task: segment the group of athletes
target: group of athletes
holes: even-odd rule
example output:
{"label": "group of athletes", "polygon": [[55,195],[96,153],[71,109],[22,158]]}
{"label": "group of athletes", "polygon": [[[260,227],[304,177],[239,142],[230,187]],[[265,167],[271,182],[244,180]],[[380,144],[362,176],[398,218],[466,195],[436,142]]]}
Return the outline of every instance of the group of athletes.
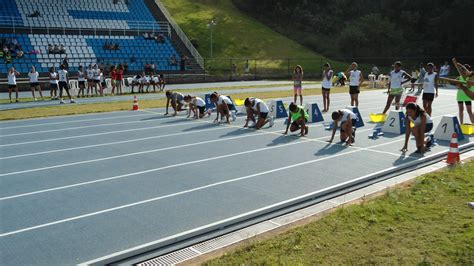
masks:
{"label": "group of athletes", "polygon": [[[426,73],[422,79],[422,105],[412,102],[405,106],[406,111],[405,124],[414,126],[407,126],[404,145],[401,150],[404,154],[408,149],[409,137],[414,134],[417,149],[415,153],[423,153],[427,151],[433,142],[433,138],[425,135],[433,130],[432,109],[432,103],[438,96],[438,84],[441,79],[458,87],[457,98],[459,109],[459,114],[461,125],[464,121],[463,119],[464,105],[469,115],[472,124],[474,120],[471,103],[474,98],[474,83],[472,79],[473,74],[470,65],[460,63],[453,59],[453,63],[460,75],[458,79],[440,78],[433,63],[428,63]],[[284,133],[300,131],[301,136],[307,135],[309,130],[307,125],[309,117],[308,111],[303,107],[303,90],[302,86],[303,74],[303,68],[297,65],[294,72],[294,102],[289,104],[289,114],[286,124],[286,129]],[[178,92],[166,91],[166,116],[171,105],[175,115],[181,111],[188,111],[188,118],[192,116],[197,119],[211,115],[211,110],[206,109],[206,101],[198,96],[184,95]],[[328,142],[333,142],[338,128],[340,129],[340,142],[351,146],[355,141],[356,124],[360,118],[350,109],[340,109],[333,112],[330,116],[334,122],[331,136]],[[393,64],[387,91],[387,101],[382,113],[385,115],[395,100],[395,107],[398,111],[401,106],[400,102],[404,91],[402,84],[415,80],[407,72],[402,69],[402,63],[398,61]],[[249,97],[245,99],[244,104],[246,112],[246,120],[244,127],[260,129],[266,125],[273,126],[274,122],[273,117],[269,115],[269,107],[263,100]],[[217,116],[213,122],[218,123],[224,120],[228,124],[236,119],[236,108],[234,102],[228,97],[215,92],[210,95],[210,101],[214,104]],[[359,101],[360,88],[364,80],[362,72],[358,69],[358,65],[354,61],[346,72],[349,79],[349,90],[351,106],[359,106]],[[322,90],[324,107],[322,112],[328,112],[330,103],[330,93],[334,73],[329,63],[325,63],[323,73]],[[299,97],[300,105],[296,103]]]}

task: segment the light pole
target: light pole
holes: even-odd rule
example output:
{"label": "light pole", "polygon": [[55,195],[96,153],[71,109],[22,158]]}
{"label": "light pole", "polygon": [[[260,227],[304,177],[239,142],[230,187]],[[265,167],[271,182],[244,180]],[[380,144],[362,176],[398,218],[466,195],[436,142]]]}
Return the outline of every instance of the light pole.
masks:
{"label": "light pole", "polygon": [[217,22],[213,20],[212,19],[208,25],[207,25],[210,31],[210,57],[213,58],[213,29],[217,24]]}

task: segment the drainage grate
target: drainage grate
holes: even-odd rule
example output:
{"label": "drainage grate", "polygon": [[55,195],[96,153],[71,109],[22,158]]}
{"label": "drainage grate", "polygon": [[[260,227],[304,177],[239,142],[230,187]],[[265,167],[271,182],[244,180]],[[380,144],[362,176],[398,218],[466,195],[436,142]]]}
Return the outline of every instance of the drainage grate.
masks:
{"label": "drainage grate", "polygon": [[193,258],[201,254],[195,251],[194,251],[190,248],[187,248],[180,250],[161,256],[141,263],[137,264],[139,266],[153,266],[170,265],[174,265],[179,263]]}

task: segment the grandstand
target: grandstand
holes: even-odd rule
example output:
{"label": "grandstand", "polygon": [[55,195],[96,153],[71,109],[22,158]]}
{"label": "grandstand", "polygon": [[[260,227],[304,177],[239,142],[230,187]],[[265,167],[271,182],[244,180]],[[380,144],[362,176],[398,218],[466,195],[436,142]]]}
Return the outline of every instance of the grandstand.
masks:
{"label": "grandstand", "polygon": [[[157,71],[182,72],[179,63],[183,55],[188,58],[186,72],[196,72],[202,69],[195,59],[198,54],[183,34],[177,35],[177,24],[170,24],[167,17],[162,12],[163,6],[159,6],[152,0],[66,0],[62,1],[48,0],[5,0],[0,11],[0,42],[3,48],[7,45],[10,55],[2,51],[1,58],[5,63],[0,65],[0,73],[6,73],[9,67],[14,66],[22,73],[26,73],[31,65],[35,65],[40,73],[46,73],[51,66],[58,67],[67,55],[70,71],[76,71],[79,65],[87,66],[96,63],[106,65],[126,64],[130,73],[141,71],[146,63],[155,63]],[[113,44],[114,49],[107,49],[108,44]],[[61,47],[61,51],[52,48]]]}

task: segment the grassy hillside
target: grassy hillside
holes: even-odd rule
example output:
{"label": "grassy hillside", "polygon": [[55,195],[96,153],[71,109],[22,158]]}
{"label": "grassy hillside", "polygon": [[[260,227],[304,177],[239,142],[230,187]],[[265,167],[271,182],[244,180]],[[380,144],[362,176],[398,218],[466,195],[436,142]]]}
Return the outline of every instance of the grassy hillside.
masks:
{"label": "grassy hillside", "polygon": [[[231,0],[162,0],[170,12],[191,40],[197,40],[199,51],[203,57],[210,58],[210,31],[207,25],[212,20],[218,21],[213,30],[213,58],[219,58],[220,60],[209,60],[206,62],[216,68],[230,70],[231,61],[222,59],[226,58],[242,58],[232,62],[237,64],[238,72],[241,72],[246,58],[275,58],[275,60],[257,60],[258,72],[271,71],[283,74],[288,73],[288,67],[292,68],[297,64],[301,64],[307,70],[318,73],[322,68],[321,63],[325,63],[326,59],[320,59],[321,55],[291,40],[243,13],[235,7]],[[250,68],[254,68],[255,61],[250,61]],[[299,58],[289,62],[285,58]],[[339,68],[345,68],[345,64]]]}

